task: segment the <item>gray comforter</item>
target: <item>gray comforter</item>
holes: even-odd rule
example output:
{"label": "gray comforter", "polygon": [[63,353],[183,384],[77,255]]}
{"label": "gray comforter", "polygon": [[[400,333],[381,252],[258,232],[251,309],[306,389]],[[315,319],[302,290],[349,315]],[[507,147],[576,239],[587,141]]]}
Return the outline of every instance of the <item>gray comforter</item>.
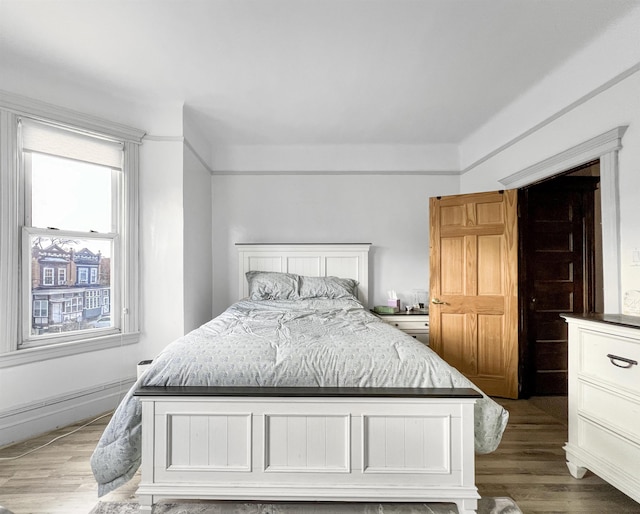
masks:
{"label": "gray comforter", "polygon": [[[477,387],[423,344],[380,320],[353,298],[333,299],[239,301],[214,319],[167,346],[154,360],[153,364],[127,394],[115,412],[90,459],[101,496],[129,481],[141,464],[141,405],[132,392],[140,385],[159,386],[182,385],[298,386],[406,387]],[[475,448],[478,453],[489,453],[497,447],[508,420],[508,412],[485,395],[475,405]]]}

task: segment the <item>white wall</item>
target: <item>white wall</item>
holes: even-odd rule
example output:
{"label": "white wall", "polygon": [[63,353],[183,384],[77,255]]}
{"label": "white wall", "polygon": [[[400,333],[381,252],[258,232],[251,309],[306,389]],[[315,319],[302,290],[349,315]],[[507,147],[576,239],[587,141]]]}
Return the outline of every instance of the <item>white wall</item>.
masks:
{"label": "white wall", "polygon": [[183,286],[184,296],[184,331],[189,332],[212,318],[212,279],[213,271],[212,260],[212,200],[211,175],[209,171],[202,163],[190,147],[184,147],[184,220],[183,224],[184,236],[183,262],[184,276]]}
{"label": "white wall", "polygon": [[213,285],[212,236],[212,210],[211,163],[204,159],[211,155],[211,144],[203,135],[190,109],[185,105],[183,112],[184,157],[183,162],[184,246],[183,250],[184,258],[183,272],[184,276],[184,333],[191,331],[212,318]]}
{"label": "white wall", "polygon": [[640,3],[634,10],[611,26],[569,60],[525,91],[508,106],[496,114],[475,132],[467,137],[460,145],[460,163],[463,170],[473,168],[473,164],[508,144],[512,140],[534,133],[550,121],[563,116],[581,103],[601,92],[618,79],[636,70],[640,62]]}
{"label": "white wall", "polygon": [[169,141],[157,141],[149,139],[142,145],[140,157],[141,166],[140,183],[140,256],[142,316],[140,344],[140,357],[146,359],[152,358],[167,344],[184,333],[183,230],[184,224],[183,201],[183,144],[180,139]]}
{"label": "white wall", "polygon": [[78,420],[84,419],[106,411],[114,407],[126,392],[135,374],[135,368],[130,365],[136,362],[137,354],[135,346],[126,345],[113,349],[89,352],[66,357],[0,368],[0,447]]}
{"label": "white wall", "polygon": [[[160,136],[159,140],[145,139],[140,150],[140,210],[141,334],[140,343],[20,365],[0,367],[0,446],[100,413],[115,407],[135,377],[137,361],[152,356],[185,330],[183,230],[183,179],[182,104],[148,104],[110,95],[87,84],[80,86],[62,76],[42,76],[35,70],[17,70],[3,69],[0,79],[1,90],[135,127]],[[205,190],[209,190],[210,181],[207,177]],[[205,296],[211,298],[210,286]],[[205,215],[205,230],[209,223]]]}
{"label": "white wall", "polygon": [[215,175],[213,179],[213,214],[214,272],[215,293],[213,313],[219,313],[237,299],[237,257],[235,243],[280,242],[304,242],[373,243],[370,258],[370,301],[372,305],[386,302],[386,291],[392,289],[405,294],[415,288],[428,289],[429,279],[428,256],[429,229],[428,216],[428,197],[458,193],[458,176],[396,175],[348,175]]}
{"label": "white wall", "polygon": [[[640,29],[640,4],[560,67],[541,80],[463,141],[460,147],[461,166],[467,171],[461,178],[461,193],[504,188],[499,180],[620,126],[629,126],[622,140],[623,149],[619,152],[620,240],[620,303],[624,304],[624,298],[629,293],[638,295],[636,313],[640,313],[640,239],[637,221],[640,217],[640,204],[637,200],[640,187]],[[606,291],[615,291],[618,287],[610,280],[604,284]],[[623,312],[632,313],[623,305]]]}
{"label": "white wall", "polygon": [[457,144],[404,145],[398,144],[359,144],[319,144],[314,145],[234,145],[215,148],[211,157],[212,169],[224,172],[317,172],[325,174],[349,171],[375,173],[381,173],[398,171],[409,172],[423,172],[427,170],[436,170],[456,173],[460,168]]}
{"label": "white wall", "polygon": [[637,226],[640,215],[640,203],[637,198],[640,187],[640,70],[613,86],[605,90],[500,152],[463,175],[461,179],[461,192],[469,192],[504,188],[499,180],[553,155],[557,154],[618,126],[629,126],[622,140],[623,147],[619,153],[620,231],[621,270],[622,298],[628,291],[640,291],[640,262],[632,262],[633,251],[640,248],[640,231]]}

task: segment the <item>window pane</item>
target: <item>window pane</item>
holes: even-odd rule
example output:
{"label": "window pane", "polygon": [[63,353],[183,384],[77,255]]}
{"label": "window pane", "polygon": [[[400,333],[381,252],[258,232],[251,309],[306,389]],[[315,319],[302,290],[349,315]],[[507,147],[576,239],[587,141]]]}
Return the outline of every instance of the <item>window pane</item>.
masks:
{"label": "window pane", "polygon": [[32,196],[32,226],[43,228],[52,227],[64,230],[70,230],[87,232],[92,231],[107,233],[112,231],[112,217],[111,182],[112,168],[33,152],[31,158]]}
{"label": "window pane", "polygon": [[111,297],[112,239],[72,239],[64,237],[54,238],[31,234],[29,244],[31,251],[31,337],[37,336],[113,327],[111,319]]}

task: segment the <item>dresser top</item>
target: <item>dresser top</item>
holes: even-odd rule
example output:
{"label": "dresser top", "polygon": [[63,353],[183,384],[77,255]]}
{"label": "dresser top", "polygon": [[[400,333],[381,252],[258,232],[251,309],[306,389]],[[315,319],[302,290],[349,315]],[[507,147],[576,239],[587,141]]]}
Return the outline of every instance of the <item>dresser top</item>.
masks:
{"label": "dresser top", "polygon": [[592,321],[621,326],[640,329],[640,317],[618,314],[562,314],[562,317],[575,319]]}

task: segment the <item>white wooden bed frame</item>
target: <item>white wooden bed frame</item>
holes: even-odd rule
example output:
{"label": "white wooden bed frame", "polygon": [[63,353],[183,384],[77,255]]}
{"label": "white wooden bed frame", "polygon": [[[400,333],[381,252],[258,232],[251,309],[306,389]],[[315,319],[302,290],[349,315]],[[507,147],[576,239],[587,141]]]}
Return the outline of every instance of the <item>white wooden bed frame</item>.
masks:
{"label": "white wooden bed frame", "polygon": [[[158,498],[282,501],[456,502],[459,513],[475,513],[479,496],[475,485],[474,440],[474,402],[481,396],[472,389],[331,388],[142,387],[136,393],[142,403],[142,475],[137,493],[141,512],[151,512]],[[244,272],[251,270],[291,272],[309,276],[338,276],[359,280],[360,301],[368,302],[368,244],[331,244],[249,245],[238,245],[240,297],[248,296]]]}

